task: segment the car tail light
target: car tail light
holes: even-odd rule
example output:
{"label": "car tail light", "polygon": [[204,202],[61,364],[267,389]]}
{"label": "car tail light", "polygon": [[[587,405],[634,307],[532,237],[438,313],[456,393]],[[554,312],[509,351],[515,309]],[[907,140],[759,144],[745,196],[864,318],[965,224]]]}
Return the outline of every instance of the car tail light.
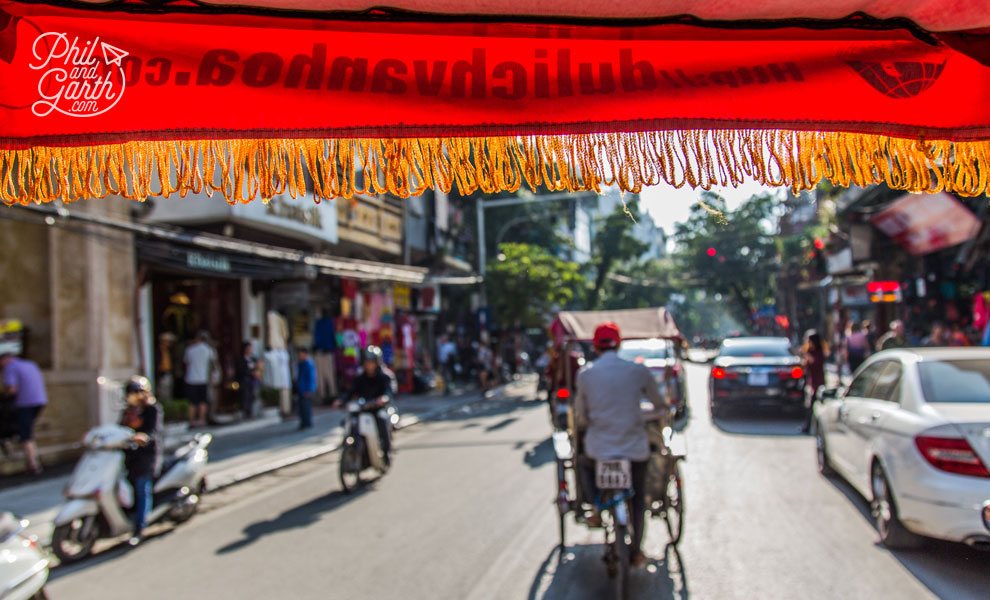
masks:
{"label": "car tail light", "polygon": [[797,366],[790,371],[791,378],[796,379],[801,379],[804,375],[804,371],[801,367]]}
{"label": "car tail light", "polygon": [[926,436],[917,436],[915,440],[916,445],[924,458],[934,467],[947,472],[978,477],[990,478],[990,473],[967,441],[960,438],[949,438]]}
{"label": "car tail light", "polygon": [[724,379],[726,376],[726,370],[720,367],[716,367],[712,369],[712,377],[715,379]]}
{"label": "car tail light", "polygon": [[570,397],[570,393],[568,389],[564,388],[561,388],[557,390],[557,398],[562,400],[566,400]]}

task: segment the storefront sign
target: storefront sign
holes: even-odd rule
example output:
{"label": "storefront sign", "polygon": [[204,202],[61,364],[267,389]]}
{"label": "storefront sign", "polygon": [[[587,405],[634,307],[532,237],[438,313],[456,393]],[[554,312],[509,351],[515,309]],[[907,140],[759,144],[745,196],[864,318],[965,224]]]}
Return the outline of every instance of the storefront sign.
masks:
{"label": "storefront sign", "polygon": [[395,308],[401,310],[409,310],[412,308],[411,295],[411,289],[408,285],[396,284],[393,288],[393,300]]}
{"label": "storefront sign", "polygon": [[18,355],[22,353],[23,349],[23,343],[24,329],[21,321],[17,319],[0,319],[0,355],[8,353]]}
{"label": "storefront sign", "polygon": [[836,274],[851,270],[853,265],[853,254],[851,248],[846,248],[835,254],[827,256],[827,270],[829,274]]}
{"label": "storefront sign", "polygon": [[152,203],[152,210],[143,220],[149,223],[167,223],[181,225],[200,225],[206,223],[233,222],[283,237],[321,243],[338,243],[337,209],[335,200],[325,200],[317,204],[311,196],[292,198],[287,195],[280,195],[273,198],[266,204],[262,202],[241,203],[230,205],[217,196],[207,197],[203,194],[190,194],[184,198],[176,196]]}
{"label": "storefront sign", "polygon": [[337,229],[337,213],[335,200],[315,203],[312,197],[293,198],[287,195],[273,197],[267,204],[256,202],[232,205],[232,215],[235,221],[247,222],[251,226],[271,232],[297,238],[299,234],[327,243],[334,243],[338,242]]}
{"label": "storefront sign", "polygon": [[915,256],[923,255],[964,242],[975,235],[979,227],[979,222],[969,210],[951,195],[943,193],[928,195],[915,195],[907,194],[874,217],[872,221],[876,227],[891,237]]}
{"label": "storefront sign", "polygon": [[865,284],[852,284],[842,286],[840,290],[841,298],[841,304],[844,306],[866,306],[871,305],[871,301],[869,293]]}
{"label": "storefront sign", "polygon": [[191,251],[187,253],[187,266],[194,269],[212,271],[223,273],[229,273],[231,270],[231,265],[229,259],[224,256]]}

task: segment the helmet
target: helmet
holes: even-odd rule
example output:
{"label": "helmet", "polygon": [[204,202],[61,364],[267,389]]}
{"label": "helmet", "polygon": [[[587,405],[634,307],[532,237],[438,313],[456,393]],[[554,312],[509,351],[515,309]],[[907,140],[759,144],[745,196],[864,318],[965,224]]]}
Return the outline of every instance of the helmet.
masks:
{"label": "helmet", "polygon": [[618,326],[612,322],[607,322],[598,326],[595,331],[593,341],[595,348],[602,350],[617,348],[621,340],[620,332]]}
{"label": "helmet", "polygon": [[362,353],[362,362],[372,361],[381,366],[382,360],[382,352],[380,348],[374,345],[370,345],[364,349]]}
{"label": "helmet", "polygon": [[149,380],[145,377],[136,375],[130,378],[125,385],[124,389],[125,395],[133,393],[142,392],[151,393],[151,385]]}

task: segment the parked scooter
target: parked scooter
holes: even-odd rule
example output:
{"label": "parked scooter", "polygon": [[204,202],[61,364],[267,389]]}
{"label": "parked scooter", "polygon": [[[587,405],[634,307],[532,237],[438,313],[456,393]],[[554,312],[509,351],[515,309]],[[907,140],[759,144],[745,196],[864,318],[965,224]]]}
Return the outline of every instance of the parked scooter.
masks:
{"label": "parked scooter", "polygon": [[398,415],[394,407],[387,403],[387,397],[375,400],[359,399],[349,401],[346,406],[348,415],[344,422],[345,436],[341,450],[340,469],[340,481],[345,493],[349,493],[364,483],[360,475],[368,468],[373,468],[381,474],[386,473],[389,467],[382,446],[377,421],[379,417],[387,422],[387,435],[391,435],[392,428],[398,423]]}
{"label": "parked scooter", "polygon": [[45,600],[47,596],[44,589],[49,573],[49,560],[34,540],[22,535],[28,524],[28,520],[20,520],[10,513],[0,513],[0,589],[0,597],[4,600]]}
{"label": "parked scooter", "polygon": [[[66,490],[67,503],[63,506],[55,520],[51,548],[63,563],[81,559],[89,554],[97,540],[131,533],[135,491],[127,480],[124,465],[124,450],[130,447],[133,430],[117,425],[109,424],[93,428],[84,439],[85,453],[76,466]],[[179,523],[186,521],[194,515],[205,488],[205,469],[208,458],[207,448],[213,437],[208,434],[199,434],[190,442],[166,457],[161,473],[153,485],[153,507],[147,521],[149,525],[164,519]]]}

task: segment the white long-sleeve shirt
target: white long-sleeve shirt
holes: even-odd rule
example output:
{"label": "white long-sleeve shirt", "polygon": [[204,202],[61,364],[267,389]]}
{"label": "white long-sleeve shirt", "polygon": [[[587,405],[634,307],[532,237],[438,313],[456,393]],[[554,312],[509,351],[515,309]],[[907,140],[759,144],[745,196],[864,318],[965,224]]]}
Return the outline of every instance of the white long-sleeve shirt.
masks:
{"label": "white long-sleeve shirt", "polygon": [[624,458],[634,461],[647,461],[650,454],[649,444],[641,404],[642,399],[648,399],[658,410],[668,406],[658,389],[658,385],[649,369],[643,365],[620,359],[614,351],[608,351],[591,364],[580,371],[577,376],[577,392],[575,400],[575,418],[578,429],[586,429],[584,444],[585,455],[597,460]]}

